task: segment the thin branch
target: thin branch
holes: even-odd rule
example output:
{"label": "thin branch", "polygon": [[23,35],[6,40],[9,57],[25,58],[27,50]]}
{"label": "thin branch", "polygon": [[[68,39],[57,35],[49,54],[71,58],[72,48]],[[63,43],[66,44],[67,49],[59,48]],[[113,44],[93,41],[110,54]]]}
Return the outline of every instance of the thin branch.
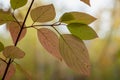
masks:
{"label": "thin branch", "polygon": [[[32,0],[32,1],[26,15],[23,23],[21,27],[20,31],[18,35],[14,46],[18,46],[17,45],[18,42],[23,29],[26,21],[29,13],[34,2],[34,0]],[[11,63],[12,62],[14,61],[10,58],[7,64],[4,74],[2,78],[2,80],[4,80],[8,71],[9,67]]]}
{"label": "thin branch", "polygon": [[59,34],[61,38],[65,41],[65,40],[60,32],[53,26],[51,27]]}
{"label": "thin branch", "polygon": [[2,78],[2,80],[4,80],[6,76],[8,70],[11,63],[11,59],[9,59],[9,60],[6,67],[4,74]]}
{"label": "thin branch", "polygon": [[14,13],[13,11],[12,15],[15,20],[19,25],[20,27],[21,25],[19,21],[18,21],[14,14]]}
{"label": "thin branch", "polygon": [[36,27],[47,26],[52,26],[54,24],[44,24],[42,25],[34,25],[23,27],[26,28],[31,28]]}
{"label": "thin branch", "polygon": [[58,23],[59,22],[52,24],[47,24],[35,25],[27,26],[23,28],[30,28],[35,27],[48,26],[58,26],[62,25],[66,26],[66,24]]}
{"label": "thin branch", "polygon": [[0,58],[0,60],[1,60],[7,64],[7,63],[4,59]]}
{"label": "thin branch", "polygon": [[29,13],[33,4],[34,0],[32,0],[32,1],[28,10],[23,23],[19,33],[15,43],[15,47],[16,46],[19,40],[19,38],[21,34],[24,27],[26,21]]}

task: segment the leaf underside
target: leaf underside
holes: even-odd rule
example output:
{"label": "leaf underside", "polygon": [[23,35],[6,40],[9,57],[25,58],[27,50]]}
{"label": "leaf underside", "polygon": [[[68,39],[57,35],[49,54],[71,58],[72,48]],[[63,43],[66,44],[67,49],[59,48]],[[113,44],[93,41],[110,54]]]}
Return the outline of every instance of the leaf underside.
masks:
{"label": "leaf underside", "polygon": [[19,71],[23,73],[27,79],[28,80],[32,80],[32,78],[30,74],[31,73],[29,73],[20,65],[16,63],[16,67]]}
{"label": "leaf underside", "polygon": [[59,40],[57,36],[54,32],[49,29],[45,28],[40,28],[42,29],[38,29],[37,32],[38,38],[43,47],[50,53],[57,58],[61,60],[62,59],[59,51]]}
{"label": "leaf underside", "polygon": [[32,10],[30,14],[33,21],[36,22],[46,22],[50,21],[54,19],[56,14],[55,11],[53,4],[48,4],[50,5],[46,5],[38,7]]}
{"label": "leaf underside", "polygon": [[[10,33],[14,44],[15,44],[17,38],[21,28],[19,24],[15,22],[10,22],[12,23],[7,24],[8,29]],[[28,29],[24,28],[20,36],[19,41],[24,38],[27,31],[27,30]],[[23,22],[19,23],[22,24],[22,23]]]}
{"label": "leaf underside", "polygon": [[[16,70],[13,64],[10,64],[10,66],[6,75],[5,79],[3,80],[10,80],[15,73]],[[2,77],[5,71],[6,67],[7,64],[4,62],[0,60],[0,77]]]}
{"label": "leaf underside", "polygon": [[60,38],[60,51],[63,58],[63,59],[68,66],[75,71],[81,74],[81,75],[88,76],[89,76],[90,72],[90,64],[89,60],[90,62],[89,58],[88,51],[83,42],[83,41],[72,35],[68,34],[64,34],[63,36],[62,34],[63,38]]}
{"label": "leaf underside", "polygon": [[3,50],[3,54],[6,58],[10,58],[14,59],[17,58],[15,59],[20,59],[24,57],[25,55],[24,51],[23,51],[17,47],[13,46],[9,46],[5,47],[5,49]]}

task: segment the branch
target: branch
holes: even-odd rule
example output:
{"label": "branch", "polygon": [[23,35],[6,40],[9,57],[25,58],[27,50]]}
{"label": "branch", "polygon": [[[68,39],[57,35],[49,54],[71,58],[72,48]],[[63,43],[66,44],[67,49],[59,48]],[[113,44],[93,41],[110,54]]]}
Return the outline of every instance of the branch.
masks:
{"label": "branch", "polygon": [[17,19],[14,14],[14,13],[13,11],[12,15],[15,20],[19,25],[20,27],[21,25]]}
{"label": "branch", "polygon": [[[34,0],[32,0],[32,1],[26,15],[23,23],[21,27],[20,31],[18,35],[14,46],[18,46],[17,45],[18,42],[23,29],[26,21],[29,13],[34,2]],[[4,74],[2,78],[2,80],[5,80],[6,75],[8,71],[9,67],[11,63],[12,62],[14,61],[10,58],[7,64]]]}
{"label": "branch", "polygon": [[29,28],[36,27],[45,26],[49,26],[53,27],[54,26],[58,26],[62,25],[66,26],[66,24],[64,24],[56,22],[57,23],[51,24],[47,24],[35,25],[27,26],[23,28]]}
{"label": "branch", "polygon": [[4,59],[0,58],[0,60],[6,63],[7,65],[7,63]]}
{"label": "branch", "polygon": [[15,47],[16,46],[18,42],[23,29],[26,21],[31,8],[33,4],[34,0],[32,0],[31,4],[28,10],[23,23],[19,33],[15,43]]}

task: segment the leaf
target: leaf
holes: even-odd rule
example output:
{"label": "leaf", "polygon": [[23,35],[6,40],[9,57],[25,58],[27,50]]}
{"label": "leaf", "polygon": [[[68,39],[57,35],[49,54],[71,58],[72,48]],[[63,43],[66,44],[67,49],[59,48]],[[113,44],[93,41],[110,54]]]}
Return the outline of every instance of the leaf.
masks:
{"label": "leaf", "polygon": [[96,20],[97,19],[92,16],[86,13],[80,12],[70,12],[68,13],[63,14],[63,15],[60,19],[59,21],[67,24],[74,23],[80,23],[85,24],[89,24]]}
{"label": "leaf", "polygon": [[11,11],[4,11],[0,9],[0,25],[11,21],[15,21],[10,12]]}
{"label": "leaf", "polygon": [[10,0],[10,2],[11,6],[14,10],[19,8],[25,5],[28,1],[29,0]]}
{"label": "leaf", "polygon": [[[7,25],[12,38],[14,45],[15,43],[17,38],[20,31],[20,27],[18,23],[14,22],[12,22]],[[19,41],[24,38],[25,34],[26,34],[27,30],[28,29],[24,28],[19,39]],[[22,24],[21,22],[20,24]]]}
{"label": "leaf", "polygon": [[89,5],[90,7],[90,0],[80,0],[83,2]]}
{"label": "leaf", "polygon": [[56,14],[55,11],[53,4],[51,4],[42,6],[36,8],[31,11],[31,17],[34,22],[46,22],[50,21],[54,19]]}
{"label": "leaf", "polygon": [[83,41],[72,35],[68,34],[64,34],[63,36],[62,34],[63,38],[61,36],[60,41],[60,51],[63,58],[63,59],[68,66],[75,71],[81,74],[81,75],[88,76],[90,75],[90,62],[89,58],[88,51],[83,42]]}
{"label": "leaf", "polygon": [[16,68],[23,73],[23,76],[24,74],[27,79],[28,80],[32,80],[32,78],[30,74],[20,65],[16,63]]}
{"label": "leaf", "polygon": [[70,23],[72,24],[68,24],[67,26],[70,32],[77,37],[83,40],[88,40],[93,39],[97,37],[98,37],[96,33],[92,28],[85,24],[77,23]]}
{"label": "leaf", "polygon": [[24,51],[23,51],[17,47],[13,46],[9,46],[5,47],[5,49],[3,50],[3,54],[6,58],[10,58],[14,59],[15,58],[19,59],[24,57],[25,55]]}
{"label": "leaf", "polygon": [[0,53],[4,48],[4,44],[3,46],[2,42],[0,42]]}
{"label": "leaf", "polygon": [[[10,80],[15,73],[16,70],[13,64],[10,64],[10,66],[8,70],[7,74],[4,80]],[[7,65],[8,64],[0,60],[0,77],[2,77],[5,71]]]}
{"label": "leaf", "polygon": [[40,28],[42,29],[38,29],[37,32],[38,38],[40,42],[47,51],[57,58],[61,60],[62,59],[59,51],[59,40],[56,34],[52,31],[46,28]]}

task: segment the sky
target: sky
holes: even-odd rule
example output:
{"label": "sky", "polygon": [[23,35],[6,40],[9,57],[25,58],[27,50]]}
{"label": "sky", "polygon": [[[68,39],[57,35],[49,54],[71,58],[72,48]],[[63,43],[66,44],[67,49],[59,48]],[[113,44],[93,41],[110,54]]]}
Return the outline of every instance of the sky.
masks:
{"label": "sky", "polygon": [[[58,20],[59,18],[62,14],[66,12],[75,11],[84,12],[89,14],[97,18],[98,18],[98,15],[96,14],[99,14],[102,16],[102,22],[100,27],[100,31],[98,32],[97,32],[99,37],[102,38],[104,38],[106,35],[106,31],[107,33],[110,29],[110,27],[108,27],[112,24],[108,23],[110,19],[110,15],[111,16],[109,12],[107,11],[106,11],[102,14],[100,14],[100,12],[102,10],[108,10],[112,8],[113,7],[113,3],[112,1],[114,0],[90,0],[91,6],[92,7],[90,7],[79,0],[40,0],[44,3],[42,4],[48,4],[53,3],[57,11],[58,16],[57,14]],[[65,31],[64,27],[61,31],[64,33],[68,33],[67,28]],[[59,29],[61,29],[60,27]]]}
{"label": "sky", "polygon": [[[90,7],[79,0],[39,0],[42,1],[43,4],[50,4],[50,3],[54,4],[55,8],[56,8],[57,14],[56,18],[58,19],[63,13],[73,11],[78,11],[87,13],[91,15],[92,15],[97,18],[97,17],[96,13],[97,14],[101,11],[99,10],[109,9],[113,7],[112,2],[114,0],[90,0],[91,6],[92,7]],[[99,36],[104,37],[105,33],[106,32],[110,29],[106,26],[109,26],[109,24],[105,23],[107,24],[102,24],[101,28],[101,32],[99,32]],[[4,9],[8,9],[10,5],[10,4],[8,0],[0,0],[0,8]],[[103,20],[109,20],[109,13],[105,12],[107,13],[102,14]],[[0,28],[0,35],[3,34],[4,34],[5,30],[4,32],[5,28],[1,27]],[[67,32],[65,31],[64,31],[62,32]]]}

